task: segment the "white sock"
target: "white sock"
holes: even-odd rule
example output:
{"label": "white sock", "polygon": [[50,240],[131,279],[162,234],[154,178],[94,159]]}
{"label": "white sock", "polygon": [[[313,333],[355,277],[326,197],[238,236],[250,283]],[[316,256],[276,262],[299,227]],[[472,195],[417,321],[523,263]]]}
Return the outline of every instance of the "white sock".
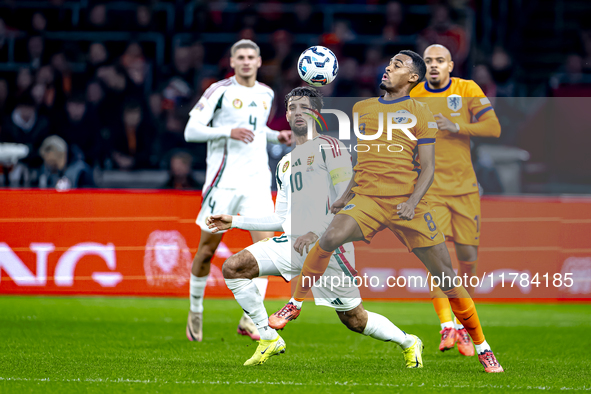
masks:
{"label": "white sock", "polygon": [[456,321],[455,323],[454,321],[455,328],[456,330],[460,330],[464,328],[463,324],[459,323]]}
{"label": "white sock", "polygon": [[275,339],[278,335],[276,331],[268,326],[268,315],[263,303],[263,298],[253,280],[247,279],[224,279],[228,287],[233,293],[237,301],[244,311],[252,320],[258,329],[261,339],[266,340],[270,340]]}
{"label": "white sock", "polygon": [[451,322],[447,322],[441,323],[441,329],[444,330],[446,328],[454,328],[454,323],[450,321]]}
{"label": "white sock", "polygon": [[301,309],[303,304],[303,301],[297,301],[293,298],[291,298],[289,302],[293,304],[298,308],[296,309]]}
{"label": "white sock", "polygon": [[203,277],[198,277],[192,274],[191,273],[190,282],[190,310],[195,313],[203,312],[203,299],[207,280],[207,276]]}
{"label": "white sock", "polygon": [[479,344],[480,345],[475,344],[476,351],[479,355],[483,353],[488,350],[491,350],[491,348],[487,342],[486,343],[486,339],[483,343]]}
{"label": "white sock", "polygon": [[268,279],[267,277],[263,277],[263,278],[258,277],[252,279],[253,282],[256,286],[259,292],[263,299],[265,298],[268,283]]}
{"label": "white sock", "polygon": [[414,344],[415,339],[401,330],[388,319],[383,316],[373,312],[367,311],[368,317],[367,323],[362,335],[370,336],[375,339],[383,341],[390,341],[398,344],[403,348],[407,348]]}
{"label": "white sock", "polygon": [[[256,277],[258,278],[253,278],[252,281],[256,286],[263,299],[265,298],[267,288],[268,284],[268,278],[266,277],[260,278],[262,277]],[[244,317],[252,322],[252,320],[249,315],[245,312],[243,315]]]}

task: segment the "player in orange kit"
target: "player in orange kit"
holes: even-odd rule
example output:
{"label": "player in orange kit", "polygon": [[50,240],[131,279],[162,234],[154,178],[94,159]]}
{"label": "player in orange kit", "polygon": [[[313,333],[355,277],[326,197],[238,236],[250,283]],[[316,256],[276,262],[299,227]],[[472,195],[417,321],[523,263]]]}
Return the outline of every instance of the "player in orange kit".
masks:
{"label": "player in orange kit", "polygon": [[[459,277],[468,278],[464,283],[470,283],[469,278],[476,275],[481,219],[479,190],[470,155],[470,137],[500,137],[501,127],[489,100],[478,85],[473,81],[449,77],[454,65],[449,50],[444,46],[436,44],[426,48],[423,57],[427,67],[427,80],[414,88],[410,96],[426,103],[434,115],[438,125],[437,148],[435,157],[436,169],[433,183],[424,197],[435,212],[437,222],[447,239],[454,241],[456,253],[459,263]],[[474,356],[474,350],[467,331],[460,322],[453,323],[449,300],[440,289],[436,287],[431,292],[432,301],[440,320],[442,337],[439,349],[443,351],[453,348],[457,341],[460,353],[466,356]],[[469,293],[473,297],[473,288],[466,286]]]}
{"label": "player in orange kit", "polygon": [[[362,240],[368,243],[379,231],[388,228],[422,261],[434,279],[439,279],[440,287],[448,298],[455,315],[463,321],[476,346],[480,361],[487,372],[503,372],[484,336],[474,303],[462,285],[458,286],[444,238],[427,203],[422,199],[432,183],[435,170],[435,138],[437,130],[436,121],[426,105],[410,98],[409,92],[422,81],[426,72],[426,65],[421,56],[411,51],[402,51],[392,58],[384,74],[380,88],[386,92],[383,96],[358,102],[353,109],[353,113],[358,115],[358,161],[355,167],[355,175],[344,194],[331,206],[334,213],[338,212],[325,232],[306,257],[293,297],[287,305],[269,318],[269,326],[278,330],[299,315],[303,301],[311,286],[325,271],[333,251],[344,243]],[[442,278],[451,278],[446,283]]]}

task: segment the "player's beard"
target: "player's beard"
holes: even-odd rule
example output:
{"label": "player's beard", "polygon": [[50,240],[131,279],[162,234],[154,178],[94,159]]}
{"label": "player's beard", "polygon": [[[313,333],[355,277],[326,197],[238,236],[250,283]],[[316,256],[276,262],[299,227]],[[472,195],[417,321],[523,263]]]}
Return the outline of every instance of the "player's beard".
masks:
{"label": "player's beard", "polygon": [[308,128],[306,124],[302,126],[296,126],[295,121],[293,122],[288,122],[290,123],[290,127],[293,133],[298,136],[303,136],[307,135]]}
{"label": "player's beard", "polygon": [[382,91],[383,90],[387,91],[387,89],[386,85],[382,82],[383,83],[380,83],[379,87]]}

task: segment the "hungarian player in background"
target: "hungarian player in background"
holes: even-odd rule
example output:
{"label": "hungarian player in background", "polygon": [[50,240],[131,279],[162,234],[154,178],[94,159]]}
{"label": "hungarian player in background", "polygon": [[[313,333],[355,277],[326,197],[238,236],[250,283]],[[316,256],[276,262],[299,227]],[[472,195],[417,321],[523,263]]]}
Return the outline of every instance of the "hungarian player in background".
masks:
{"label": "hungarian player in background", "polygon": [[[221,230],[233,227],[252,230],[262,230],[285,231],[282,236],[260,241],[228,259],[223,265],[223,273],[227,284],[238,302],[256,324],[261,336],[260,343],[254,354],[244,365],[258,365],[264,363],[272,356],[285,352],[286,346],[284,341],[275,330],[269,327],[268,317],[262,298],[251,280],[261,275],[273,275],[280,276],[289,281],[300,273],[309,246],[315,243],[324,232],[332,217],[328,207],[345,191],[352,176],[351,157],[341,142],[331,137],[318,134],[315,123],[311,123],[313,138],[308,141],[308,124],[312,110],[320,111],[322,107],[322,97],[315,89],[307,87],[293,89],[286,97],[286,117],[295,136],[296,147],[279,162],[276,172],[278,191],[275,214],[271,216],[254,218],[242,216],[214,215],[209,218],[210,227]],[[332,254],[324,278],[338,278],[340,286],[335,287],[321,286],[313,289],[316,303],[334,308],[341,321],[351,330],[384,341],[396,343],[402,347],[407,368],[422,368],[422,341],[413,335],[406,334],[385,317],[364,309],[358,288],[353,285],[342,283],[344,276],[351,278],[356,276],[353,245],[349,243],[342,246]]]}
{"label": "hungarian player in background", "polygon": [[[435,158],[436,168],[433,183],[424,197],[436,214],[436,220],[447,240],[453,241],[459,263],[458,276],[466,278],[465,285],[471,297],[475,290],[469,286],[469,279],[476,274],[481,221],[480,197],[478,184],[471,160],[470,147],[470,137],[500,137],[501,127],[489,100],[475,82],[450,76],[454,66],[449,50],[444,46],[436,44],[426,48],[423,57],[427,67],[427,80],[411,90],[411,96],[426,103],[434,115],[438,125],[437,146]],[[468,332],[457,318],[454,326],[449,300],[437,286],[431,289],[432,300],[441,324],[441,342],[438,350],[445,351],[453,348],[457,341],[460,353],[466,356],[474,356],[474,350]]]}
{"label": "hungarian player in background", "polygon": [[412,120],[407,114],[413,115],[417,122],[405,130],[412,135],[412,139],[400,130],[382,134],[375,140],[381,144],[402,146],[403,150],[374,149],[359,151],[355,175],[348,186],[346,194],[334,203],[332,209],[338,212],[323,235],[307,256],[292,299],[285,307],[271,316],[269,320],[271,328],[281,328],[300,314],[299,310],[310,288],[309,281],[302,278],[317,278],[324,273],[333,252],[342,244],[362,240],[368,243],[378,232],[388,228],[420,259],[433,277],[438,279],[444,293],[449,299],[454,314],[463,321],[476,346],[480,361],[487,372],[503,372],[484,336],[474,303],[463,286],[454,286],[455,275],[444,238],[427,203],[422,199],[432,182],[435,170],[435,139],[437,127],[434,117],[425,104],[410,98],[409,92],[424,79],[427,67],[421,56],[412,51],[404,50],[392,58],[383,76],[380,88],[386,91],[383,96],[358,102],[353,108],[353,113],[359,113],[359,131],[368,136],[376,135],[386,121],[379,121],[380,117],[389,113],[394,113],[394,122],[402,124]]}
{"label": "hungarian player in background", "polygon": [[[190,113],[190,118],[185,129],[185,139],[189,142],[207,142],[207,169],[201,208],[196,222],[202,229],[198,249],[192,264],[190,284],[190,308],[186,330],[188,340],[202,341],[203,298],[212,258],[222,238],[222,233],[212,234],[205,222],[206,217],[218,213],[225,213],[249,215],[273,214],[273,203],[271,193],[271,173],[268,165],[267,142],[291,144],[291,130],[279,132],[272,130],[266,125],[271,110],[274,94],[271,88],[255,80],[262,61],[258,45],[250,40],[241,40],[232,45],[230,63],[235,72],[234,76],[211,85],[206,91]],[[238,324],[238,332],[255,340],[260,339],[256,327],[245,313]],[[273,232],[250,232],[253,242],[273,236]],[[260,292],[264,297],[268,280],[261,278],[256,282]]]}

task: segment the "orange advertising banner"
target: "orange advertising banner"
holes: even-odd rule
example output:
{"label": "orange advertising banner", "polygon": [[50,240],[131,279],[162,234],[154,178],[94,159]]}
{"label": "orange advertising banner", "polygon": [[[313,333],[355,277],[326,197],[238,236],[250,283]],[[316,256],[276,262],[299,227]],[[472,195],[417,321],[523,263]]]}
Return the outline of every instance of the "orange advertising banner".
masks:
{"label": "orange advertising banner", "polygon": [[[201,192],[93,190],[62,191],[28,190],[0,190],[0,294],[42,294],[168,296],[188,297],[188,287],[191,263],[199,242],[200,230],[195,221],[201,202]],[[476,296],[486,298],[542,299],[591,299],[591,198],[484,197],[482,201],[482,225]],[[362,297],[376,299],[407,298],[429,298],[424,266],[390,233],[386,231],[377,235],[370,245],[356,243],[356,264],[360,277],[366,277],[361,289]],[[225,234],[213,260],[206,296],[232,297],[222,278],[221,267],[226,258],[251,244],[249,232],[234,229]],[[290,297],[290,285],[281,278],[270,278],[267,297]],[[453,244],[448,244],[454,261]]]}

